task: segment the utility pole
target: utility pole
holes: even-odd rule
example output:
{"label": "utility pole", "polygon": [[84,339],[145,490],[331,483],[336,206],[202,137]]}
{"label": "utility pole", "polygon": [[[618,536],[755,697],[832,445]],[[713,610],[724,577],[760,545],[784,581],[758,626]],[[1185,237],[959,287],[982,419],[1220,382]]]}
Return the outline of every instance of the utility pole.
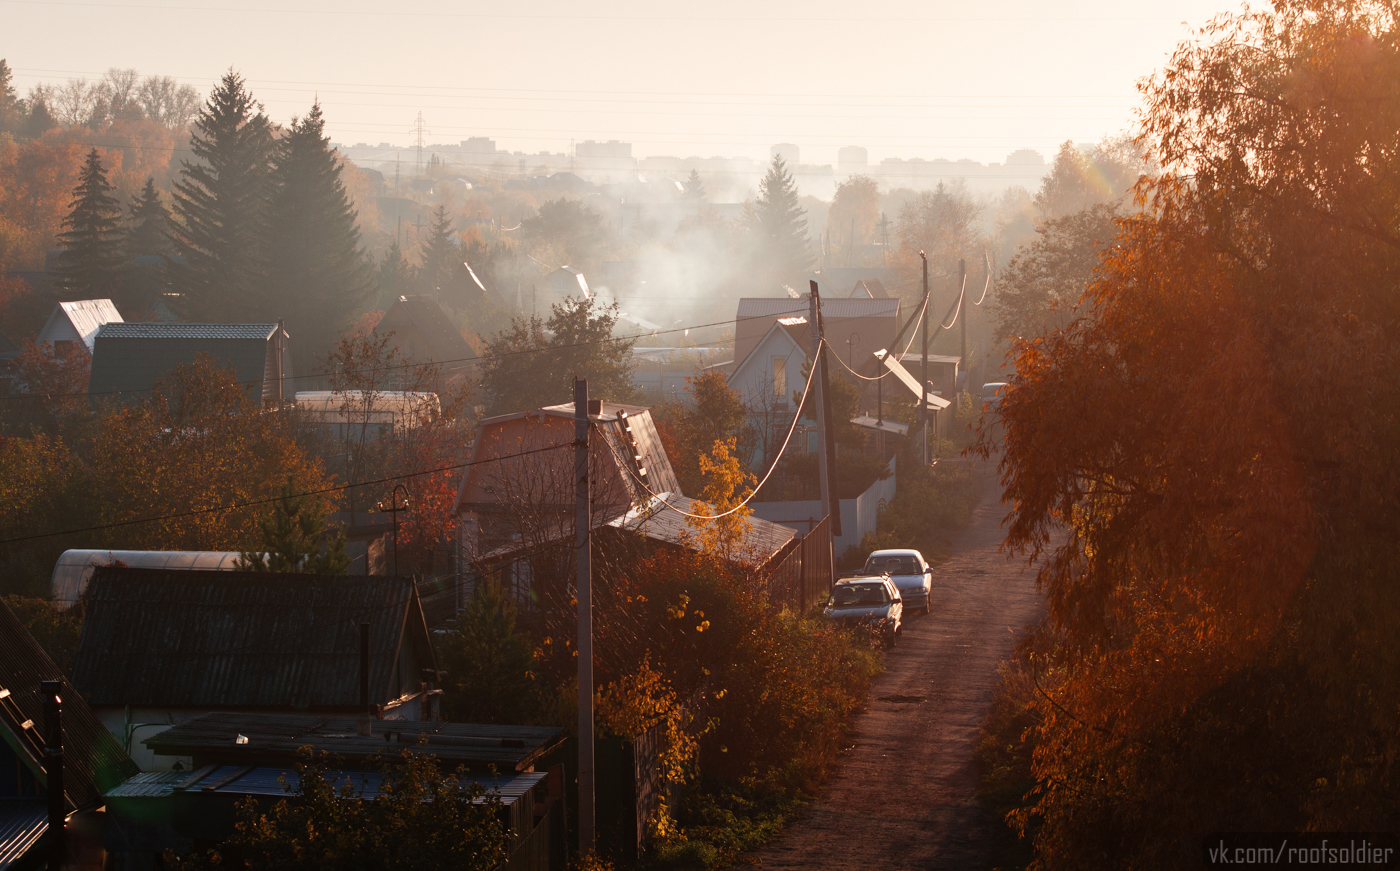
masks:
{"label": "utility pole", "polygon": [[579,851],[583,857],[593,853],[595,845],[595,792],[594,731],[591,612],[590,508],[589,455],[589,402],[587,380],[575,379],[575,437],[576,525],[575,529],[577,618],[579,769],[578,775],[579,825]]}
{"label": "utility pole", "polygon": [[919,400],[920,410],[920,425],[922,436],[921,462],[926,467],[929,463],[928,424],[928,364],[929,344],[928,327],[930,294],[926,253],[921,249],[919,253],[922,263],[923,305],[923,313],[921,325],[922,333],[922,350],[921,383]]}
{"label": "utility pole", "polygon": [[[813,351],[812,365],[814,369],[812,376],[816,391],[813,400],[817,416],[819,489],[822,506],[828,513],[833,537],[840,534],[839,502],[833,512],[833,491],[831,485],[831,452],[834,447],[831,443],[830,412],[827,402],[825,350],[822,346],[822,332],[820,318],[820,302],[818,284],[813,280],[808,282],[810,287],[809,311],[810,329]],[[833,555],[830,577],[834,578],[834,559]]]}
{"label": "utility pole", "polygon": [[43,752],[47,795],[48,837],[50,842],[49,869],[56,871],[63,866],[66,855],[66,802],[64,780],[63,732],[61,722],[61,682],[54,680],[40,681],[40,691],[44,716],[45,744]]}
{"label": "utility pole", "polygon": [[[970,312],[965,305],[966,273],[965,260],[960,257],[959,262],[960,286],[961,326],[960,357],[959,362],[960,374],[968,374],[967,363],[967,325]],[[962,391],[955,391],[955,396]],[[956,420],[956,408],[955,410],[954,420]]]}

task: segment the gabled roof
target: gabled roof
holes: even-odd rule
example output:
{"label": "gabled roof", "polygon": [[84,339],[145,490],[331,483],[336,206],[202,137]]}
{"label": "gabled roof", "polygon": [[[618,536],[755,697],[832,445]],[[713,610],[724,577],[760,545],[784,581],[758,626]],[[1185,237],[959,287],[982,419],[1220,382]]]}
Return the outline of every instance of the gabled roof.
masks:
{"label": "gabled roof", "polygon": [[[768,331],[754,346],[753,350],[736,366],[728,377],[729,382],[733,382],[741,378],[751,365],[760,365],[756,362],[767,356],[773,356],[772,349],[783,348],[788,349],[788,355],[795,353],[801,354],[804,359],[809,359],[811,346],[810,329],[805,318],[784,318],[772,324]],[[771,349],[767,354],[759,353],[765,348]],[[800,321],[796,323],[783,321]]]}
{"label": "gabled roof", "polygon": [[356,708],[359,702],[359,623],[371,623],[371,704],[393,702],[399,656],[409,644],[419,645],[418,661],[436,667],[414,583],[410,578],[383,576],[326,577],[266,572],[176,571],[106,567],[97,570],[88,588],[87,610],[72,679],[94,705],[141,705],[157,707]]}
{"label": "gabled roof", "polygon": [[401,295],[391,306],[375,330],[376,335],[392,332],[403,334],[405,326],[411,326],[419,335],[427,346],[431,362],[443,364],[448,368],[458,368],[469,365],[476,356],[467,342],[453,326],[446,314],[435,300],[421,295]]}
{"label": "gabled roof", "polygon": [[[481,420],[473,441],[472,465],[468,466],[458,490],[455,511],[469,510],[471,506],[495,502],[493,491],[502,477],[525,473],[548,486],[564,486],[572,479],[573,405],[563,404]],[[595,441],[594,462],[613,467],[628,499],[634,504],[648,497],[635,480],[643,477],[650,491],[680,493],[681,488],[647,407],[602,401],[600,413],[589,416],[606,441]],[[572,486],[556,496],[561,504],[573,504]],[[485,462],[492,457],[504,457],[531,452],[514,460]],[[628,463],[630,468],[619,468],[619,461]]]}
{"label": "gabled roof", "polygon": [[[249,386],[249,392],[259,398],[264,391],[257,386],[275,385],[275,371],[272,367],[274,337],[279,327],[274,323],[230,324],[138,323],[106,323],[96,334],[88,393],[95,398],[126,392],[140,393],[146,391],[181,364],[190,364],[202,353],[211,355],[219,364],[234,369],[234,382]],[[283,378],[290,378],[290,369],[284,365]]]}
{"label": "gabled roof", "polygon": [[124,320],[110,299],[96,299],[59,302],[38,334],[37,340],[43,342],[69,338],[68,333],[70,329],[74,337],[81,340],[91,353],[96,334],[103,325],[122,322]]}
{"label": "gabled roof", "polygon": [[0,700],[0,733],[22,762],[43,782],[43,702],[39,692],[40,681],[61,680],[62,716],[65,751],[64,789],[70,805],[77,809],[97,803],[104,791],[115,786],[139,770],[84,700],[10,609],[0,601],[0,689],[5,695]]}
{"label": "gabled roof", "polygon": [[[677,511],[695,515],[707,503],[672,494],[662,494],[662,498],[652,500],[610,521],[608,525],[617,529],[638,532],[652,539],[689,548],[700,537],[700,531],[689,525],[688,519]],[[736,546],[740,561],[755,566],[762,566],[799,535],[795,529],[750,515],[746,520],[748,527]]]}
{"label": "gabled roof", "polygon": [[174,340],[181,339],[214,340],[232,339],[237,340],[257,340],[266,341],[272,338],[277,328],[276,323],[257,323],[241,324],[135,322],[131,323],[109,323],[98,332],[98,339],[155,339]]}
{"label": "gabled roof", "polygon": [[881,281],[877,278],[861,279],[856,283],[851,294],[851,298],[888,299],[889,295]]}

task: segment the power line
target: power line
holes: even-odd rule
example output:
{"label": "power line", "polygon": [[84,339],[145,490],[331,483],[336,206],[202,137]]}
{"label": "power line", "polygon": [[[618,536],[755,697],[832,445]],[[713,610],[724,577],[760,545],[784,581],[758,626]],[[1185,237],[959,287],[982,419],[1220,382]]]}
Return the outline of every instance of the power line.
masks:
{"label": "power line", "polygon": [[[279,496],[187,511],[54,532],[41,533],[0,540],[0,546],[22,542],[77,534],[223,512],[269,504],[281,501],[288,496]],[[338,492],[358,487],[370,486],[461,469],[496,461],[554,450],[571,445],[553,445],[543,448],[529,450],[501,457],[491,457],[477,461],[470,461],[424,470],[370,480],[338,485],[292,494],[290,498],[294,498]]]}
{"label": "power line", "polygon": [[[800,417],[800,411],[804,404],[818,366],[814,357],[803,393],[785,439],[764,476],[750,493],[739,504],[724,512],[713,515],[702,515],[685,512],[668,504],[663,496],[652,491],[647,485],[617,453],[610,440],[604,438],[620,467],[626,469],[628,473],[643,490],[658,501],[666,508],[685,517],[709,520],[715,520],[737,512],[755,497],[776,469],[796,429],[797,422]],[[818,355],[826,343],[823,338],[817,349]]]}
{"label": "power line", "polygon": [[[538,24],[540,15],[526,13],[434,12],[405,9],[381,10],[272,8],[267,7],[199,6],[171,4],[119,3],[84,2],[80,0],[0,0],[0,3],[30,6],[90,8],[120,10],[142,10],[250,14],[271,14],[283,17],[289,14],[402,18],[415,17],[484,20],[520,20]],[[1180,21],[1180,16],[1117,16],[993,17],[979,16],[903,17],[802,17],[802,22],[883,25],[891,23],[1048,23]],[[732,24],[735,18],[720,16],[665,16],[553,14],[549,18],[562,21],[644,21],[666,23],[719,22]],[[741,20],[747,22],[793,24],[792,17],[743,16]]]}
{"label": "power line", "polygon": [[[767,320],[773,315],[757,315],[741,318],[666,329],[652,332],[544,347],[502,352],[493,357],[511,357],[530,354],[546,353],[566,349],[648,338],[655,336],[716,326],[726,326],[748,320]],[[95,396],[149,393],[154,388],[140,388],[128,390],[101,391],[88,393],[46,393],[43,398],[48,399],[77,398]],[[405,363],[348,370],[342,370],[342,374],[358,374],[388,371],[416,367],[425,364]],[[486,359],[480,355],[433,362],[429,365],[443,365],[455,363],[468,363]],[[321,378],[340,373],[313,373],[304,375],[287,376],[285,380],[298,380],[314,378]],[[231,382],[233,386],[252,386],[264,383],[262,378]],[[9,400],[24,399],[26,395],[17,395],[2,398]],[[702,297],[696,301],[704,301]]]}

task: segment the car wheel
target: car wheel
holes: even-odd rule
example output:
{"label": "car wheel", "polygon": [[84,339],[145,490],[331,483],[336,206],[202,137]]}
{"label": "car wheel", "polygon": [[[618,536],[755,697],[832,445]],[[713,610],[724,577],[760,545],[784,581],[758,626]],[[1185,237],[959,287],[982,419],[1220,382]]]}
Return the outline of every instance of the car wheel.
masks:
{"label": "car wheel", "polygon": [[885,642],[885,649],[893,649],[896,644],[896,633],[894,629],[890,629],[886,635]]}

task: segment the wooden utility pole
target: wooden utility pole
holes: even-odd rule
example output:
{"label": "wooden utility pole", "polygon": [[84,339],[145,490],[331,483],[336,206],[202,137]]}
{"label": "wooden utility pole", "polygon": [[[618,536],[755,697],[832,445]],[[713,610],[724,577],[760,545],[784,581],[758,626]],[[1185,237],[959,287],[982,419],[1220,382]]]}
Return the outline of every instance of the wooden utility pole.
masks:
{"label": "wooden utility pole", "polygon": [[[822,364],[824,356],[821,340],[819,291],[817,281],[810,281],[809,314],[810,333],[812,345],[811,375],[815,393],[811,398],[816,412],[818,440],[817,451],[818,457],[819,495],[824,510],[831,516],[832,489],[830,485],[830,471],[827,448],[829,439],[827,406],[825,400],[824,368]],[[834,580],[834,553],[829,559],[828,577]],[[839,523],[839,505],[835,521]]]}
{"label": "wooden utility pole", "polygon": [[575,379],[575,441],[576,520],[575,539],[577,574],[576,583],[577,609],[579,783],[579,852],[584,856],[591,854],[595,846],[595,820],[594,701],[592,661],[591,566],[590,529],[589,434],[590,424],[587,379]]}
{"label": "wooden utility pole", "polygon": [[926,467],[929,463],[928,424],[928,366],[929,342],[928,327],[930,294],[926,253],[921,249],[919,253],[922,263],[923,305],[923,313],[921,325],[922,333],[922,356],[920,393],[919,397],[921,440],[922,438],[921,461]]}
{"label": "wooden utility pole", "polygon": [[[967,325],[970,312],[965,305],[966,273],[965,260],[960,257],[959,262],[960,288],[961,326],[960,358],[959,362],[960,374],[967,373]],[[956,406],[953,420],[956,421]],[[961,392],[956,390],[955,395]]]}
{"label": "wooden utility pole", "polygon": [[47,680],[39,682],[44,717],[45,745],[43,753],[46,779],[48,836],[50,847],[48,868],[57,871],[63,866],[67,851],[66,836],[66,802],[64,780],[63,732],[61,722],[61,681]]}

